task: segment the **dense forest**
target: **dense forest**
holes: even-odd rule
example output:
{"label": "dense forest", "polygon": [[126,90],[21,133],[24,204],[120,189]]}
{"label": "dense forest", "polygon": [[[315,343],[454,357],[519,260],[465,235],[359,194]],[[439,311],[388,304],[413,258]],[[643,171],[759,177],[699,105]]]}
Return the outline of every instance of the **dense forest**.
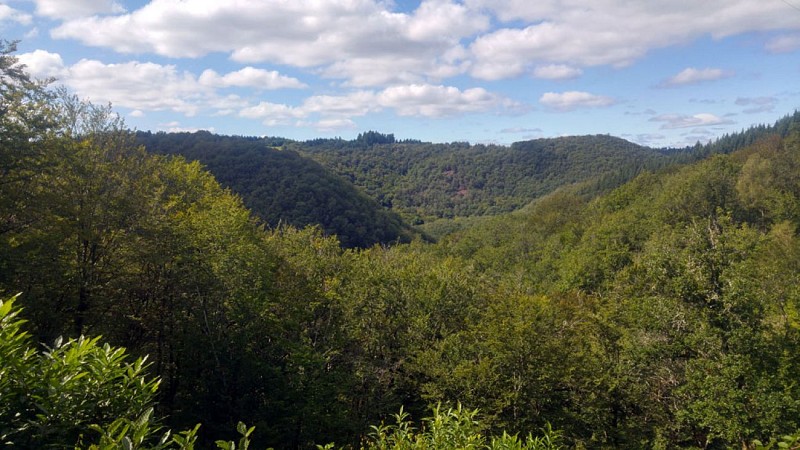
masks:
{"label": "dense forest", "polygon": [[343,246],[365,248],[377,243],[407,242],[420,232],[425,239],[439,237],[474,222],[471,218],[503,214],[517,210],[563,186],[577,186],[582,195],[590,198],[622,185],[644,171],[653,171],[697,161],[717,153],[728,153],[745,147],[770,134],[786,136],[795,117],[787,117],[770,126],[758,126],[740,133],[723,136],[713,143],[685,148],[651,149],[608,135],[561,137],[518,142],[508,147],[475,145],[462,142],[435,144],[412,140],[397,141],[393,135],[373,131],[362,133],[354,140],[318,139],[301,142],[272,137],[219,136],[203,131],[192,133],[136,133],[136,141],[151,153],[180,155],[192,161],[197,160],[223,185],[242,197],[246,207],[271,226],[287,224],[297,227],[319,224],[327,235],[336,235]]}
{"label": "dense forest", "polygon": [[318,161],[326,167],[349,180],[385,206],[394,210],[417,224],[437,219],[501,214],[519,209],[533,200],[562,186],[581,183],[581,192],[591,197],[615,188],[646,170],[652,171],[678,164],[693,162],[717,153],[728,153],[752,144],[759,138],[772,134],[787,136],[790,124],[798,117],[787,117],[770,126],[758,126],[746,131],[721,137],[712,143],[685,148],[650,149],[609,135],[559,137],[517,142],[510,146],[476,145],[461,142],[434,144],[408,140],[397,142],[393,135],[374,132],[362,133],[356,140],[320,139],[299,143],[287,141],[284,145]]}
{"label": "dense forest", "polygon": [[[162,146],[154,153],[139,144],[150,138],[168,142],[172,137],[129,132],[111,109],[88,104],[29,79],[13,58],[14,45],[5,43],[0,60],[0,300],[0,441],[8,448],[166,449],[189,448],[499,448],[797,448],[800,442],[800,290],[796,279],[800,269],[800,125],[798,115],[683,151],[650,150],[606,136],[533,141],[506,148],[402,142],[369,133],[318,160],[370,149],[367,194],[392,193],[406,181],[381,178],[396,175],[391,149],[442,150],[418,176],[453,170],[452,188],[501,185],[490,159],[495,151],[522,167],[530,154],[549,155],[517,180],[519,195],[497,210],[482,206],[465,212],[495,215],[429,243],[406,230],[394,245],[344,246],[329,228],[269,223],[271,198],[248,200],[264,207],[261,218],[251,213],[232,178],[224,186],[205,168],[224,167],[202,140],[240,149],[235,139],[199,134],[194,157]],[[296,163],[301,144],[277,140],[230,152],[271,156],[255,170],[262,183],[272,183],[267,166],[287,158],[285,169],[315,171],[322,166]],[[585,184],[630,152],[653,160],[596,192]],[[398,222],[377,212],[359,217],[378,221],[375,241],[383,240]],[[446,150],[462,149],[477,172],[466,172]],[[430,202],[430,216],[446,217],[457,210]],[[550,184],[537,175],[551,171],[569,181]],[[370,205],[356,189],[354,205]],[[332,203],[349,192],[336,186]],[[175,148],[193,136],[178,135]]]}
{"label": "dense forest", "polygon": [[136,144],[144,146],[150,153],[173,155],[180,155],[191,161],[199,161],[222,185],[231,189],[241,197],[246,207],[265,222],[273,226],[284,224],[302,228],[309,225],[318,225],[328,234],[337,236],[344,247],[369,247],[378,243],[410,242],[415,233],[397,214],[382,207],[351,184],[331,173],[317,163],[294,152],[280,147],[284,140],[242,137],[217,136],[207,132],[185,133],[161,133],[139,132],[136,136]]}
{"label": "dense forest", "polygon": [[602,176],[618,172],[622,166],[651,164],[664,156],[660,153],[611,136],[581,136],[518,142],[509,147],[477,145],[465,143],[436,144],[424,143],[386,143],[386,138],[370,145],[364,141],[319,140],[293,145],[302,153],[310,156],[363,189],[386,206],[419,223],[442,217],[490,215],[512,211],[561,186],[582,181],[595,180]]}

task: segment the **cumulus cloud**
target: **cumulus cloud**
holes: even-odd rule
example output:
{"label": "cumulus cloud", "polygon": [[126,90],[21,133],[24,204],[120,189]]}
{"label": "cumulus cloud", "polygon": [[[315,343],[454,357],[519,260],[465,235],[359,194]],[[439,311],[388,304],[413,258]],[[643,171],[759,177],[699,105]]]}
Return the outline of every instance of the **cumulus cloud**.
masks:
{"label": "cumulus cloud", "polygon": [[394,109],[400,116],[414,116],[437,117],[458,115],[469,112],[488,111],[500,105],[502,101],[499,97],[481,88],[475,88],[463,90],[450,86],[418,85],[409,85],[391,87],[386,89],[377,96],[378,104]]}
{"label": "cumulus cloud", "polygon": [[391,86],[381,90],[358,90],[339,95],[312,95],[296,106],[266,101],[253,103],[236,95],[223,95],[219,89],[230,87],[254,87],[262,89],[299,88],[306,86],[298,80],[272,71],[249,67],[222,75],[209,69],[196,76],[175,66],[135,61],[113,64],[106,64],[96,60],[84,59],[71,66],[66,65],[59,54],[38,50],[19,55],[20,62],[27,65],[30,72],[37,77],[56,77],[79,96],[97,103],[111,103],[115,106],[133,109],[132,116],[140,117],[148,111],[174,111],[191,117],[203,111],[216,115],[238,114],[242,118],[260,119],[269,126],[304,123],[311,124],[318,129],[340,128],[349,124],[352,118],[384,110],[390,110],[401,116],[436,117],[455,116],[468,113],[519,108],[518,104],[481,88],[460,89],[456,87],[423,83]]}
{"label": "cumulus cloud", "polygon": [[439,57],[421,58],[417,55],[394,55],[390,53],[371,57],[356,57],[334,62],[321,70],[321,74],[326,78],[345,79],[344,85],[351,87],[365,87],[432,82],[437,82],[466,72],[468,68],[468,63],[464,58],[465,53],[462,47],[456,46],[451,48]]}
{"label": "cumulus cloud", "polygon": [[105,64],[99,61],[83,59],[69,68],[69,76],[66,82],[79,96],[88,98],[96,102],[109,102],[117,106],[146,110],[170,110],[193,116],[203,107],[196,99],[200,97],[210,98],[213,93],[198,83],[192,74],[178,70],[176,66],[134,61],[117,64]]}
{"label": "cumulus cloud", "polygon": [[249,106],[242,109],[239,113],[240,117],[255,119],[263,119],[263,123],[268,126],[289,125],[306,116],[308,114],[300,109],[283,104],[279,104],[268,102],[261,102],[254,106]]}
{"label": "cumulus cloud", "polygon": [[263,119],[264,124],[270,126],[294,124],[298,126],[313,126],[318,129],[348,128],[352,122],[352,118],[364,116],[369,113],[390,110],[401,116],[432,117],[457,116],[463,114],[515,107],[514,103],[480,88],[461,90],[452,86],[430,85],[393,86],[379,91],[356,91],[342,95],[318,95],[310,97],[297,106],[262,102],[257,105],[244,108],[238,113],[242,118]]}
{"label": "cumulus cloud", "polygon": [[615,104],[616,100],[611,97],[592,94],[587,92],[577,91],[568,91],[561,93],[547,92],[540,97],[539,102],[548,107],[560,111],[570,111],[578,108],[605,107]]}
{"label": "cumulus cloud", "polygon": [[735,102],[736,105],[747,107],[742,111],[749,114],[764,112],[772,112],[776,107],[779,100],[775,97],[739,97]]}
{"label": "cumulus cloud", "polygon": [[475,61],[470,72],[476,77],[490,80],[516,76],[524,72],[528,67],[546,64],[564,64],[581,67],[602,65],[625,66],[644,56],[651,50],[688,42],[702,36],[719,38],[747,32],[800,29],[796,14],[786,14],[786,5],[780,2],[753,2],[749,0],[712,0],[701,2],[682,0],[667,2],[633,2],[625,0],[606,0],[595,2],[567,2],[552,0],[533,1],[519,0],[467,0],[468,5],[492,13],[502,21],[524,21],[522,26],[508,26],[480,36],[469,47]]}
{"label": "cumulus cloud", "polygon": [[300,108],[305,114],[318,113],[326,116],[345,117],[363,116],[370,112],[379,111],[382,107],[377,103],[376,94],[371,91],[359,91],[341,95],[318,95],[310,97],[304,101]]}
{"label": "cumulus cloud", "polygon": [[[77,40],[87,45],[111,48],[119,52],[136,53],[147,52],[169,57],[199,57],[216,52],[226,53],[235,61],[245,63],[274,63],[306,68],[322,68],[325,75],[353,80],[351,85],[362,86],[435,79],[464,72],[463,62],[452,57],[459,52],[461,39],[486,30],[490,24],[488,16],[451,0],[424,0],[412,14],[388,11],[386,2],[374,0],[356,0],[345,2],[255,2],[242,0],[221,2],[202,0],[153,0],[131,13],[102,17],[82,17],[66,21],[52,31],[52,37]],[[365,65],[378,62],[370,71],[378,75],[362,76]],[[401,74],[399,81],[393,74]]]}
{"label": "cumulus cloud", "polygon": [[736,123],[731,120],[721,118],[713,114],[707,113],[701,113],[693,115],[667,114],[658,115],[648,120],[655,122],[662,122],[661,129],[668,129],[691,128],[731,124]]}
{"label": "cumulus cloud", "polygon": [[286,88],[302,88],[306,85],[294,78],[285,76],[277,72],[249,67],[222,75],[212,70],[206,70],[199,77],[187,71],[179,70],[175,65],[164,65],[148,62],[131,61],[117,64],[106,64],[98,60],[83,59],[71,66],[65,65],[61,55],[41,50],[18,55],[19,62],[26,65],[27,71],[37,78],[54,78],[71,89],[79,96],[97,103],[111,103],[116,106],[137,110],[139,115],[147,111],[173,111],[188,115],[194,115],[204,110],[212,111],[215,115],[231,114],[247,106],[249,102],[236,95],[223,95],[218,89],[229,87],[248,87],[267,90]]}
{"label": "cumulus cloud", "polygon": [[677,74],[663,81],[659,85],[659,87],[673,87],[701,83],[701,82],[712,81],[727,78],[733,76],[733,72],[715,68],[710,68],[698,69],[689,67],[683,70]]}
{"label": "cumulus cloud", "polygon": [[27,72],[37,78],[42,79],[55,78],[57,79],[65,76],[68,72],[65,66],[62,57],[58,54],[38,49],[32,52],[17,55],[19,63],[24,65]]}
{"label": "cumulus cloud", "polygon": [[216,71],[209,69],[205,70],[199,77],[199,82],[204,85],[216,87],[248,87],[269,90],[287,88],[293,88],[297,89],[306,87],[308,86],[295,78],[282,75],[276,71],[268,71],[247,66],[243,69],[220,76]]}
{"label": "cumulus cloud", "polygon": [[[389,0],[353,0],[345,2],[293,1],[256,2],[243,0],[220,1],[200,0],[152,0],[130,12],[120,13],[119,4],[110,0],[77,0],[68,4],[60,0],[36,0],[39,13],[65,20],[50,32],[54,38],[75,39],[87,45],[110,48],[120,52],[149,53],[178,58],[195,58],[220,51],[241,64],[272,63],[320,70],[324,76],[345,79],[345,85],[358,87],[383,86],[399,83],[432,83],[467,72],[480,79],[495,80],[533,72],[535,77],[559,79],[578,77],[580,68],[599,65],[625,66],[652,50],[686,42],[704,36],[719,38],[752,31],[799,30],[800,24],[781,2],[754,2],[750,0],[678,0],[670,2],[632,2],[628,0],[603,0],[598,2],[506,0],[424,0],[411,12],[397,12]],[[776,39],[767,47],[778,52],[793,47],[797,35]]]}
{"label": "cumulus cloud", "polygon": [[534,69],[533,74],[536,78],[558,80],[574,79],[578,77],[583,73],[580,69],[561,64],[549,64],[551,65],[538,66]]}
{"label": "cumulus cloud", "polygon": [[484,31],[489,28],[490,22],[489,17],[463,5],[449,1],[435,0],[426,0],[421,3],[408,20],[405,33],[411,39],[419,41],[428,41],[441,39],[444,34],[450,41],[456,41],[462,37],[470,36],[478,32]]}
{"label": "cumulus cloud", "polygon": [[59,54],[36,49],[36,51],[19,55],[19,61],[27,66],[28,71],[37,78],[54,76],[62,83],[72,89],[79,97],[86,98],[97,103],[111,103],[118,106],[139,110],[171,110],[191,115],[196,113],[200,108],[199,98],[209,99],[214,95],[212,90],[198,83],[192,74],[180,71],[174,66],[134,61],[117,64],[105,64],[97,60],[83,59],[71,66],[66,66]]}
{"label": "cumulus cloud", "polygon": [[539,21],[552,16],[556,14],[560,8],[559,2],[555,0],[542,0],[538,1],[522,0],[466,0],[466,4],[473,8],[492,11],[497,18],[504,22],[517,20],[528,21]]}
{"label": "cumulus cloud", "polygon": [[0,4],[0,23],[7,21],[15,22],[24,25],[29,25],[32,21],[32,16],[28,14],[10,7],[4,4]]}
{"label": "cumulus cloud", "polygon": [[64,20],[90,16],[98,14],[114,14],[126,12],[125,10],[118,2],[110,0],[72,0],[68,1],[60,0],[35,0],[36,6],[36,14],[51,18]]}

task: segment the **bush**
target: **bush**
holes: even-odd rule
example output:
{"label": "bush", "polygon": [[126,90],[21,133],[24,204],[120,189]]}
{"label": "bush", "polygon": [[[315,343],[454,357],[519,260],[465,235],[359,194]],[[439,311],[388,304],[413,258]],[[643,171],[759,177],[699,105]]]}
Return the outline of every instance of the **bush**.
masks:
{"label": "bush", "polygon": [[73,448],[82,447],[99,433],[101,446],[91,445],[93,449],[127,448],[142,448],[153,440],[153,449],[175,444],[180,448],[191,448],[195,430],[169,438],[169,432],[157,437],[160,428],[152,416],[154,397],[159,381],[145,376],[145,357],[128,363],[125,349],[99,344],[100,337],[88,338],[82,337],[64,342],[60,337],[52,347],[40,353],[34,349],[29,334],[21,328],[25,321],[19,318],[20,309],[15,307],[16,296],[4,302],[0,299],[0,445],[19,448]]}
{"label": "bush", "polygon": [[395,417],[395,424],[375,426],[363,445],[361,450],[387,450],[391,449],[416,450],[449,450],[476,449],[505,450],[554,450],[562,448],[559,432],[553,430],[548,426],[538,438],[529,434],[525,439],[505,433],[498,437],[487,437],[483,432],[481,423],[477,418],[478,410],[466,410],[460,404],[455,408],[444,409],[440,404],[433,408],[433,416],[423,419],[421,429],[415,429],[408,414],[401,410]]}

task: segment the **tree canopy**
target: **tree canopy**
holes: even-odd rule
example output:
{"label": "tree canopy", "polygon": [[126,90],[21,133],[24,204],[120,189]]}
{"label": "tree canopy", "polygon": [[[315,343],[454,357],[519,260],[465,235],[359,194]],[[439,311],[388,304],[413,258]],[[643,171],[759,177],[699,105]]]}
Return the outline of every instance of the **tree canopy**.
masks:
{"label": "tree canopy", "polygon": [[[140,144],[148,139],[165,144],[171,137],[131,133],[109,107],[97,107],[28,79],[14,61],[12,43],[3,44],[0,163],[0,443],[21,448],[265,448],[557,448],[796,448],[800,439],[800,292],[796,280],[800,265],[800,182],[800,137],[795,114],[770,133],[756,127],[741,148],[726,147],[662,166],[644,166],[588,196],[587,184],[527,190],[519,198],[538,192],[527,207],[469,223],[435,243],[419,239],[366,247],[340,241],[321,226],[263,225],[236,195],[189,155],[152,153]],[[504,150],[513,167],[587,180],[628,153],[652,154],[606,136],[523,143]],[[322,175],[290,149],[270,148],[260,141],[200,134],[176,136],[175,146],[196,140],[198,159],[244,171],[253,160],[254,179],[279,185],[271,168],[299,165]],[[407,174],[421,169],[408,154],[434,152],[430,144],[388,142],[335,150],[346,159],[365,151],[388,151],[385,161],[372,153],[364,180],[380,180],[371,194],[406,182],[396,165],[408,158]],[[454,155],[469,155],[476,169],[487,148],[454,142],[430,162],[432,172],[454,181],[467,169]],[[535,179],[526,175],[507,181],[518,189]],[[486,164],[486,182],[504,173]],[[608,152],[597,142],[615,143],[623,148]],[[212,153],[229,145],[217,162]],[[442,217],[455,210],[443,203]],[[501,192],[499,181],[486,191]]]}

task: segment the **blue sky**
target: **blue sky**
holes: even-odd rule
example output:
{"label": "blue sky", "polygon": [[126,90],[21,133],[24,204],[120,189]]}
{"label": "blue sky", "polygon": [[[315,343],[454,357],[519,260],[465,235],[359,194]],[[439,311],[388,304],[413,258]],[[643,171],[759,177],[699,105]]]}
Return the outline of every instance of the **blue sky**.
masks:
{"label": "blue sky", "polygon": [[52,77],[80,97],[98,103],[111,103],[133,129],[160,131],[187,131],[204,129],[223,134],[281,136],[296,139],[339,136],[348,139],[367,129],[435,142],[509,143],[538,137],[606,133],[649,146],[683,146],[762,123],[770,123],[800,107],[800,0],[429,0],[423,1],[335,0],[0,0],[0,25],[3,39],[21,39],[17,56],[36,77]]}

